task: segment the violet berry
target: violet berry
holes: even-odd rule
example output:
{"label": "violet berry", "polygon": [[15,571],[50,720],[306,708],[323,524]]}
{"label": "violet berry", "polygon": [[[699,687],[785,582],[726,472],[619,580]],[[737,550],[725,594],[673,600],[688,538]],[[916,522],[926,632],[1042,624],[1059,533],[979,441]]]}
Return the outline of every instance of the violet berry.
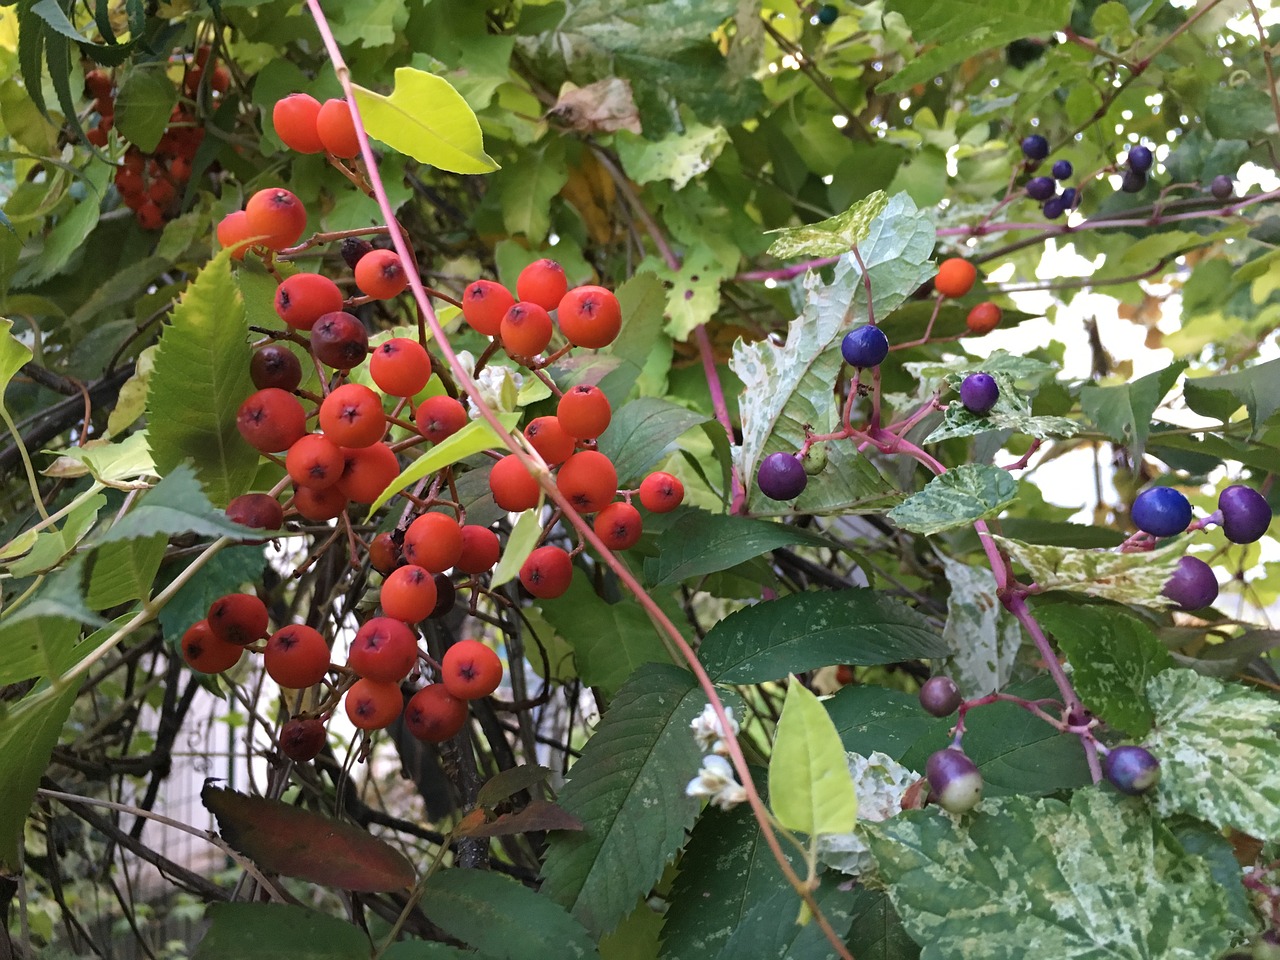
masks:
{"label": "violet berry", "polygon": [[1027,183],[1025,188],[1028,196],[1037,201],[1046,201],[1056,193],[1056,185],[1053,178],[1041,176],[1030,179]]}
{"label": "violet berry", "polygon": [[1156,486],[1139,493],[1133,504],[1130,517],[1139,530],[1157,537],[1168,537],[1176,535],[1186,530],[1192,519],[1192,508],[1186,497],[1175,488],[1164,486]]}
{"label": "violet berry", "polygon": [[962,701],[961,693],[954,681],[949,677],[940,675],[931,678],[924,683],[919,692],[919,698],[922,708],[931,715],[937,717],[946,717],[955,712]]}
{"label": "violet berry", "polygon": [[1055,162],[1052,168],[1052,174],[1053,178],[1059,181],[1069,179],[1073,173],[1073,167],[1069,160],[1060,160]]}
{"label": "violet berry", "polygon": [[1128,153],[1127,162],[1130,169],[1138,173],[1145,173],[1150,170],[1154,159],[1152,151],[1145,146],[1139,145],[1131,148]]}
{"label": "violet berry", "polygon": [[808,477],[798,456],[783,452],[777,452],[765,457],[758,468],[757,483],[762,493],[768,498],[779,501],[791,500],[800,495],[807,485]]}
{"label": "violet berry", "polygon": [[1214,177],[1210,184],[1209,190],[1214,199],[1225,200],[1233,196],[1234,190],[1234,184],[1232,178],[1226,175],[1219,175]]}
{"label": "violet berry", "polygon": [[1142,191],[1145,187],[1147,183],[1147,177],[1145,172],[1129,169],[1124,174],[1122,178],[1121,191],[1128,193],[1137,193]]}
{"label": "violet berry", "polygon": [[1180,558],[1176,569],[1162,589],[1161,593],[1176,603],[1181,610],[1186,611],[1197,610],[1212,604],[1219,594],[1219,585],[1211,567],[1199,558],[1187,555]]}
{"label": "violet berry", "polygon": [[852,366],[860,368],[871,368],[879,366],[887,356],[889,349],[889,340],[880,328],[868,323],[851,331],[842,340],[841,349],[844,360]]}
{"label": "violet berry", "polygon": [[977,373],[966,376],[960,387],[960,399],[965,408],[975,415],[984,416],[993,409],[999,396],[999,388],[993,377],[985,373]]}
{"label": "violet berry", "polygon": [[929,757],[926,764],[926,778],[929,784],[931,799],[953,814],[963,814],[974,808],[981,799],[983,790],[983,779],[975,764],[961,749],[951,747],[936,752]]}
{"label": "violet berry", "polygon": [[1113,784],[1120,792],[1130,795],[1138,795],[1149,789],[1157,783],[1160,777],[1160,767],[1158,759],[1143,747],[1134,745],[1124,745],[1112,749],[1103,760],[1103,772],[1107,780]]}
{"label": "violet berry", "polygon": [[1241,544],[1251,543],[1261,538],[1268,529],[1272,519],[1272,510],[1264,497],[1252,488],[1237,484],[1225,488],[1219,496],[1218,507],[1222,515],[1222,527],[1227,539],[1234,543]]}
{"label": "violet berry", "polygon": [[1046,138],[1038,134],[1032,134],[1024,138],[1021,142],[1021,149],[1027,160],[1038,161],[1045,159],[1049,152],[1049,144]]}

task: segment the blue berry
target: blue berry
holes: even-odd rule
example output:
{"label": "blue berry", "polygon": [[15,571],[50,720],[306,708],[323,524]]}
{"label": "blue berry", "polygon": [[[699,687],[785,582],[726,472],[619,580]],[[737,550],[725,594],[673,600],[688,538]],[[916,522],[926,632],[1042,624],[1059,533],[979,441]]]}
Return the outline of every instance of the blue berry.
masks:
{"label": "blue berry", "polygon": [[1061,199],[1065,209],[1073,209],[1078,203],[1078,196],[1076,188],[1066,188],[1061,195]]}
{"label": "blue berry", "polygon": [[1144,491],[1135,498],[1131,512],[1131,519],[1140,530],[1157,537],[1169,537],[1184,532],[1192,519],[1192,508],[1186,497],[1175,488],[1157,485]]}
{"label": "blue berry", "polygon": [[1052,174],[1053,178],[1059,181],[1069,179],[1073,173],[1073,166],[1068,160],[1059,160],[1054,163],[1052,169]]}
{"label": "blue berry", "polygon": [[977,373],[966,376],[960,387],[960,399],[965,408],[976,415],[983,416],[990,412],[999,398],[999,388],[993,377],[984,373]]}
{"label": "blue berry", "polygon": [[946,717],[955,712],[963,700],[956,683],[949,677],[940,675],[931,678],[924,683],[919,692],[919,698],[922,708],[931,715],[937,717]]}
{"label": "blue berry", "polygon": [[983,778],[972,760],[958,748],[952,747],[935,752],[928,759],[926,765],[926,778],[930,787],[930,798],[949,812],[956,814],[968,812],[981,800],[983,789]]}
{"label": "blue berry", "polygon": [[1214,198],[1221,200],[1225,200],[1233,196],[1234,190],[1234,184],[1232,178],[1226,175],[1218,175],[1213,178],[1210,185],[1210,192]]}
{"label": "blue berry", "polygon": [[1050,220],[1059,218],[1065,212],[1066,206],[1061,197],[1053,197],[1043,203],[1042,210],[1045,217]]}
{"label": "blue berry", "polygon": [[757,483],[762,493],[768,498],[779,501],[791,500],[800,495],[807,485],[808,477],[799,459],[794,455],[782,451],[768,455],[761,463],[757,475]]}
{"label": "blue berry", "polygon": [[1045,159],[1049,152],[1049,144],[1045,137],[1038,134],[1033,134],[1024,138],[1021,142],[1021,149],[1027,160],[1038,161]]}
{"label": "blue berry", "polygon": [[1052,178],[1040,176],[1030,179],[1026,185],[1026,192],[1033,200],[1044,201],[1054,196],[1056,192],[1056,184]]}
{"label": "blue berry", "polygon": [[1139,173],[1145,173],[1151,169],[1154,157],[1150,149],[1141,145],[1129,149],[1127,160],[1130,169]]}
{"label": "blue berry", "polygon": [[1208,564],[1196,557],[1183,555],[1179,560],[1176,570],[1164,586],[1161,593],[1176,603],[1180,609],[1186,611],[1197,610],[1212,604],[1219,594],[1219,587],[1212,569]]}
{"label": "blue berry", "polygon": [[1123,793],[1130,795],[1138,795],[1149,789],[1157,783],[1160,777],[1160,765],[1156,757],[1143,747],[1132,745],[1124,745],[1112,749],[1103,760],[1103,771],[1107,780]]}
{"label": "blue berry", "polygon": [[843,339],[840,350],[846,362],[855,367],[866,368],[879,366],[889,353],[889,340],[880,328],[869,324],[850,331]]}
{"label": "blue berry", "polygon": [[1219,496],[1218,507],[1222,515],[1222,526],[1227,539],[1234,543],[1241,544],[1251,543],[1261,538],[1269,528],[1272,518],[1272,510],[1264,497],[1252,488],[1239,484],[1226,487]]}
{"label": "blue berry", "polygon": [[1145,173],[1134,169],[1129,169],[1124,174],[1122,178],[1121,191],[1128,193],[1137,193],[1142,191],[1145,187],[1147,183],[1147,177]]}
{"label": "blue berry", "polygon": [[837,7],[833,4],[824,4],[818,11],[816,17],[819,23],[823,25],[831,25],[838,18],[839,12]]}

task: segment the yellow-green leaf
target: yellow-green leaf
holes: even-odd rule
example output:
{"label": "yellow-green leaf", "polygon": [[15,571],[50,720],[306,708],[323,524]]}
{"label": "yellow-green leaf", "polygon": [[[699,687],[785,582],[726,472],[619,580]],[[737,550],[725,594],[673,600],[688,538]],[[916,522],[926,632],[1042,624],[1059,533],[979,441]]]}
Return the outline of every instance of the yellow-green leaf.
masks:
{"label": "yellow-green leaf", "polygon": [[784,827],[810,835],[851,832],[854,828],[857,812],[857,799],[842,743],[834,724],[817,697],[792,676],[777,729],[769,770],[769,795],[774,814]]}
{"label": "yellow-green leaf", "polygon": [[496,588],[512,579],[537,545],[541,529],[541,503],[538,508],[527,510],[522,513],[513,528],[503,555],[493,573],[492,586]]}
{"label": "yellow-green leaf", "polygon": [[394,92],[388,96],[354,85],[356,100],[367,132],[396,151],[441,169],[464,174],[483,174],[498,169],[498,164],[484,152],[482,131],[474,113],[460,94],[444,79],[414,68],[402,67],[395,71]]}

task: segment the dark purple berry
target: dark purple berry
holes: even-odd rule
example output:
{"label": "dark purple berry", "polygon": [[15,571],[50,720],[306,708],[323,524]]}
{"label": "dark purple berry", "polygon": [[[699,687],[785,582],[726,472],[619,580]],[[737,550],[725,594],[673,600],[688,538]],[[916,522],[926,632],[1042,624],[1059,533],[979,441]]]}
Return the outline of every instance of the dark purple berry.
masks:
{"label": "dark purple berry", "polygon": [[1073,209],[1078,205],[1078,196],[1076,188],[1066,188],[1061,195],[1061,200],[1066,210]]}
{"label": "dark purple berry", "polygon": [[824,4],[819,9],[816,15],[816,18],[820,24],[829,26],[835,22],[839,14],[838,8],[833,4]]}
{"label": "dark purple berry", "polygon": [[1226,175],[1218,175],[1213,178],[1209,187],[1211,195],[1218,200],[1225,200],[1232,197],[1234,192],[1234,184],[1232,178]]}
{"label": "dark purple berry", "polygon": [[368,332],[357,317],[342,310],[321,315],[311,330],[311,346],[314,356],[328,366],[341,370],[349,370],[363,363],[368,355]]}
{"label": "dark purple berry", "polygon": [[1033,134],[1024,138],[1021,142],[1021,150],[1027,159],[1033,161],[1039,161],[1047,158],[1049,151],[1049,144],[1046,138],[1038,134]]}
{"label": "dark purple berry", "polygon": [[1169,537],[1184,532],[1192,520],[1192,508],[1186,497],[1175,488],[1164,486],[1156,486],[1143,491],[1135,500],[1131,512],[1131,519],[1139,530],[1157,537]]}
{"label": "dark purple berry", "polygon": [[929,757],[926,766],[926,777],[930,787],[930,798],[950,813],[961,814],[973,809],[981,799],[983,790],[983,779],[975,764],[959,749],[953,747],[937,751]]}
{"label": "dark purple berry", "polygon": [[1069,179],[1073,173],[1073,166],[1068,160],[1060,160],[1055,162],[1052,168],[1052,174],[1053,178],[1059,181]]}
{"label": "dark purple berry", "polygon": [[846,362],[855,367],[870,368],[879,366],[889,353],[889,342],[887,337],[879,327],[868,324],[857,328],[845,335],[841,345],[841,352]]}
{"label": "dark purple berry", "polygon": [[1145,173],[1151,169],[1154,157],[1150,149],[1139,144],[1129,150],[1127,158],[1128,165],[1131,170],[1140,173]]}
{"label": "dark purple berry", "polygon": [[354,270],[356,265],[364,255],[372,251],[374,247],[368,240],[357,237],[348,237],[343,240],[340,247],[341,254],[348,267]]}
{"label": "dark purple berry", "polygon": [[1182,556],[1174,573],[1165,584],[1161,593],[1176,603],[1181,610],[1186,611],[1197,610],[1212,604],[1219,594],[1219,587],[1212,569],[1207,563],[1193,556]]}
{"label": "dark purple berry", "polygon": [[1052,220],[1062,216],[1066,209],[1066,205],[1061,197],[1053,197],[1046,201],[1042,207],[1042,212],[1046,218]]}
{"label": "dark purple berry", "polygon": [[757,475],[757,483],[761,492],[768,498],[779,501],[791,500],[800,495],[807,485],[808,477],[798,457],[783,451],[768,455],[761,463]]}
{"label": "dark purple berry", "polygon": [[1056,192],[1056,184],[1052,178],[1040,176],[1030,179],[1026,185],[1026,192],[1028,196],[1037,201],[1044,201],[1053,197]]}
{"label": "dark purple berry", "polygon": [[1156,757],[1143,747],[1134,745],[1124,745],[1112,749],[1103,760],[1103,771],[1105,776],[1120,792],[1131,795],[1141,794],[1156,784],[1160,777],[1160,765]]}
{"label": "dark purple berry", "polygon": [[428,614],[428,619],[438,619],[452,611],[456,602],[456,589],[452,580],[445,573],[436,573],[433,577],[436,589],[437,599],[435,606],[430,614]]}
{"label": "dark purple berry", "polygon": [[297,356],[286,347],[280,344],[267,344],[256,350],[251,358],[250,367],[251,380],[258,389],[273,387],[292,392],[300,385],[302,377],[301,365]]}
{"label": "dark purple berry", "polygon": [[919,692],[919,698],[922,708],[934,717],[944,717],[949,716],[956,711],[962,701],[962,697],[956,684],[949,676],[935,676],[925,682]]}
{"label": "dark purple berry", "polygon": [[960,399],[966,409],[975,415],[983,416],[990,412],[999,398],[999,388],[993,377],[983,372],[966,376],[960,387]]}
{"label": "dark purple berry", "polygon": [[1252,488],[1237,484],[1225,488],[1219,496],[1218,508],[1222,515],[1222,527],[1227,539],[1234,543],[1241,544],[1251,543],[1261,538],[1268,529],[1272,519],[1272,510],[1264,497]]}
{"label": "dark purple berry", "polygon": [[1145,187],[1147,183],[1147,177],[1145,172],[1129,169],[1124,174],[1122,178],[1121,191],[1128,193],[1137,193],[1142,191]]}

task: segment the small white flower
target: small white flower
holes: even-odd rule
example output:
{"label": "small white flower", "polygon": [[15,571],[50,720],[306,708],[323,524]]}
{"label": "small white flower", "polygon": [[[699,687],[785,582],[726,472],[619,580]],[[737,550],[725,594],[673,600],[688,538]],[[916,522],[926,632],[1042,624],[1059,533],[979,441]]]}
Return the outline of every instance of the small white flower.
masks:
{"label": "small white flower", "polygon": [[[515,409],[519,392],[524,380],[523,376],[510,368],[497,364],[484,367],[475,379],[476,385],[486,404],[498,412],[510,412]],[[472,405],[469,413],[472,420],[479,417],[479,410]]]}
{"label": "small white flower", "polygon": [[737,782],[732,767],[726,759],[716,754],[704,758],[697,777],[690,781],[686,788],[686,795],[693,797],[709,797],[712,804],[726,810],[746,800],[746,792],[743,786]]}
{"label": "small white flower", "polygon": [[[699,716],[692,720],[690,726],[701,751],[727,757],[728,749],[725,742],[726,738],[712,706],[708,704]],[[725,706],[724,711],[734,738],[738,735],[740,728],[733,715],[733,709]]]}

